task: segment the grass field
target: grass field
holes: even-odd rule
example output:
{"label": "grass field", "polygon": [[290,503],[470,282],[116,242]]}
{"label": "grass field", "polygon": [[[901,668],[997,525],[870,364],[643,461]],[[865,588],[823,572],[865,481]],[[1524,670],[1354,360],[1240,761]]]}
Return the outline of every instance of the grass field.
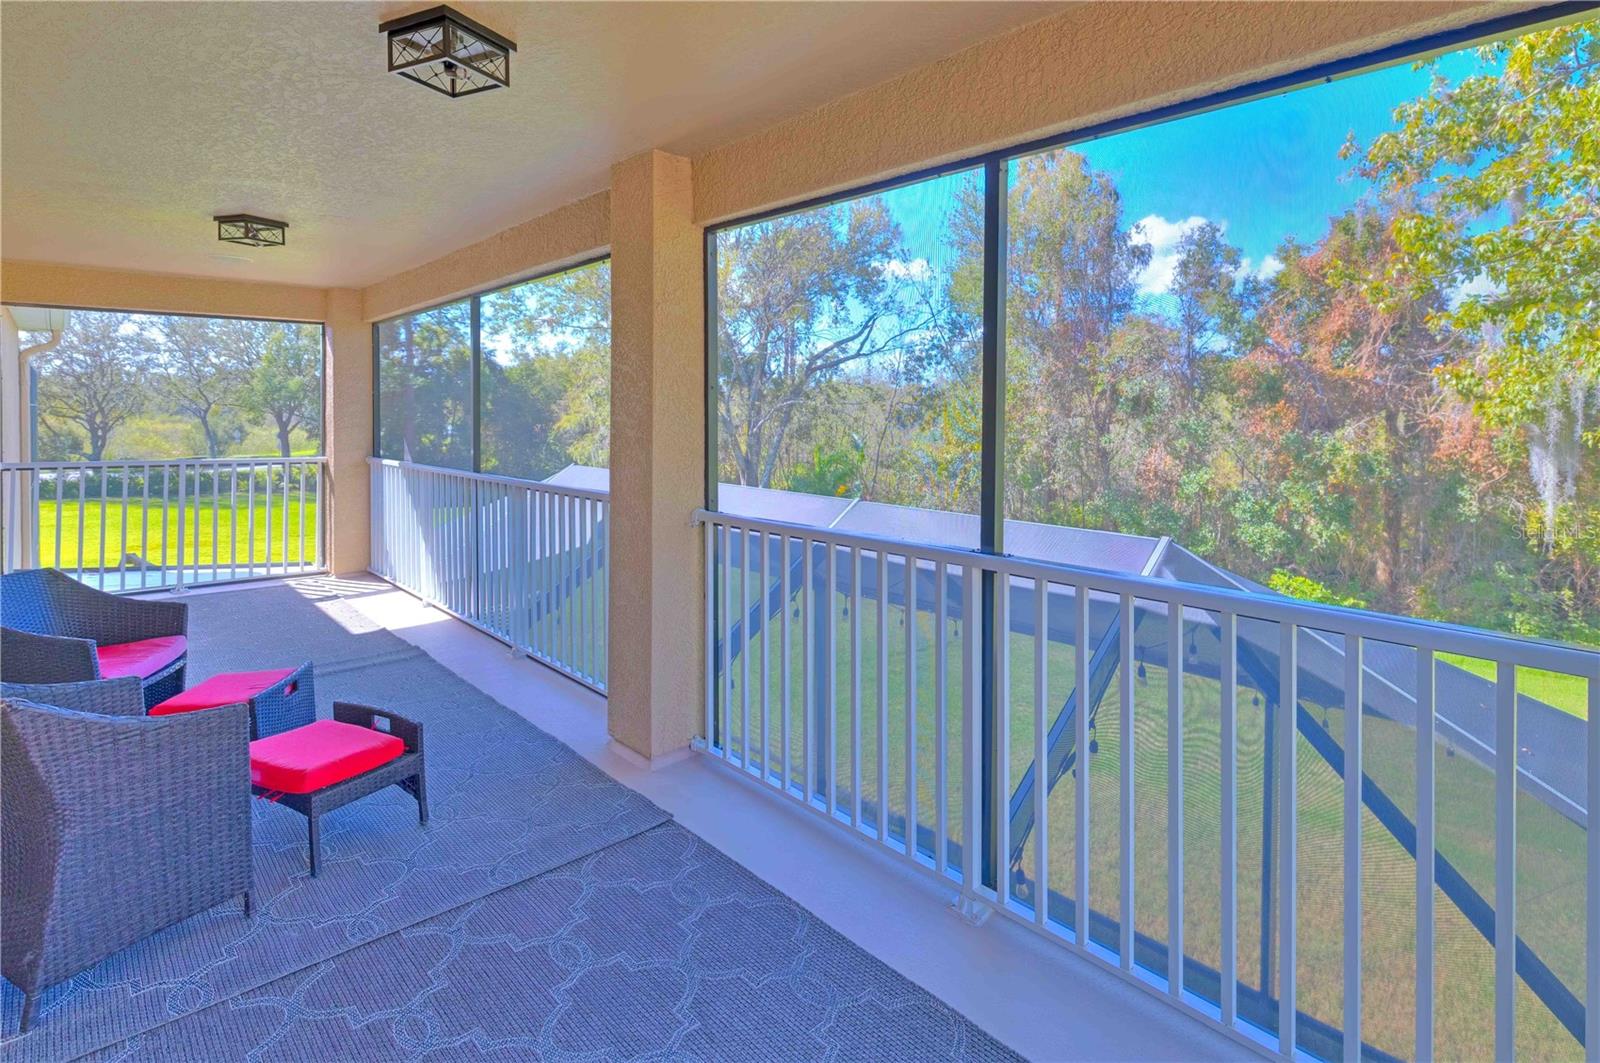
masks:
{"label": "grass field", "polygon": [[[1517,688],[1520,694],[1533,698],[1583,719],[1587,719],[1587,684],[1584,677],[1520,667],[1517,671]],[[1496,665],[1493,661],[1453,654],[1439,654],[1438,658],[1462,668],[1482,678],[1492,681],[1496,678]]]}
{"label": "grass field", "polygon": [[[879,677],[877,606],[864,600],[860,618],[860,742],[853,739],[849,598],[835,594],[834,776],[839,805],[850,814],[857,762],[868,822],[883,800],[895,816],[905,813],[906,611],[889,606],[887,666]],[[1297,978],[1299,1010],[1337,1028],[1343,1024],[1343,781],[1302,736],[1297,740]],[[1416,919],[1414,861],[1369,811],[1361,819],[1365,1042],[1405,1058],[1412,1054]],[[1584,830],[1524,793],[1518,803],[1518,932],[1581,1001],[1585,977]],[[1184,676],[1184,953],[1213,968],[1221,966],[1220,684],[1200,676]],[[1158,941],[1167,936],[1167,674],[1149,665],[1134,681],[1135,928]],[[1436,893],[1436,1052],[1440,1059],[1491,1058],[1493,1053],[1493,949],[1442,892]],[[1265,710],[1250,690],[1240,690],[1238,723],[1238,960],[1241,985],[1261,985]],[[1480,764],[1441,742],[1436,759],[1437,845],[1492,904],[1494,776]],[[1124,677],[1118,674],[1105,696],[1090,759],[1090,901],[1096,911],[1115,918],[1119,908],[1119,757],[1123,741],[1114,710]],[[934,619],[926,608],[915,617],[918,822],[933,824],[935,742]],[[1415,808],[1414,732],[1383,717],[1366,716],[1364,769],[1411,817]],[[1034,641],[1030,634],[1010,637],[1012,689],[1008,717],[1011,786],[1032,761],[1034,744]],[[775,626],[769,646],[759,634],[748,649],[751,759],[760,761],[761,658],[768,653],[769,756],[781,772],[781,633]],[[1517,1054],[1540,1059],[1582,1058],[1582,1048],[1519,981]],[[947,812],[952,838],[961,839],[961,673],[959,625],[948,621]],[[1074,792],[1070,773],[1048,794],[1049,887],[1070,897],[1074,876]],[[798,599],[790,608],[791,779],[801,785],[803,676],[807,622]],[[1074,686],[1073,647],[1051,642],[1047,652],[1048,703],[1056,712]],[[736,655],[731,668],[729,745],[737,751],[744,744],[745,661]],[[1342,735],[1342,712],[1306,706],[1336,739]],[[878,785],[879,726],[887,732],[887,787]],[[1017,874],[1031,888],[1035,839],[1030,836]],[[1266,956],[1276,964],[1275,941]]]}
{"label": "grass field", "polygon": [[180,510],[175,501],[167,505],[154,502],[108,500],[103,508],[97,499],[88,499],[80,509],[76,500],[64,500],[59,515],[52,500],[41,501],[38,511],[38,563],[67,570],[119,568],[126,554],[134,554],[149,563],[166,566],[198,564],[207,569],[215,562],[222,568],[313,563],[317,555],[317,506],[312,495],[303,506],[296,491],[291,490],[286,512],[280,490],[268,503],[258,492],[252,508],[243,497],[235,505],[225,495],[219,506],[209,499],[187,503],[182,513],[185,524],[181,557],[179,551]]}

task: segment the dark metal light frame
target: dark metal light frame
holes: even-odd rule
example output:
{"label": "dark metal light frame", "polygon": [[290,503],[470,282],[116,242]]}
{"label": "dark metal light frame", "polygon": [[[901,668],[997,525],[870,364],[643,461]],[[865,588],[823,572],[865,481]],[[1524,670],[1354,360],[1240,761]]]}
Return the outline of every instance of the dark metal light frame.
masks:
{"label": "dark metal light frame", "polygon": [[452,98],[493,90],[510,85],[510,54],[517,50],[514,42],[444,4],[380,23],[379,30],[387,35],[388,70]]}
{"label": "dark metal light frame", "polygon": [[287,223],[248,214],[232,214],[213,217],[217,224],[219,240],[253,247],[280,247],[285,246]]}

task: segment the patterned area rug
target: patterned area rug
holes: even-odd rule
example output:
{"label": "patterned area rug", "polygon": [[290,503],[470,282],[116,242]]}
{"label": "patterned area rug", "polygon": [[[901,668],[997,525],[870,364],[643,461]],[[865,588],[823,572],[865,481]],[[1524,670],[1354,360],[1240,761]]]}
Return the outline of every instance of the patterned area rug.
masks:
{"label": "patterned area rug", "polygon": [[[663,811],[392,634],[372,627],[349,604],[330,600],[317,609],[298,589],[280,585],[190,598],[191,683],[223,670],[249,670],[315,660],[319,715],[329,716],[333,699],[362,701],[398,711],[425,724],[431,822],[419,827],[414,800],[393,788],[329,814],[323,821],[323,868],[317,880],[307,876],[305,819],[290,809],[262,801],[253,801],[256,915],[248,921],[237,903],[224,904],[163,931],[43,994],[31,1032],[3,1043],[7,1060],[73,1058],[223,1001],[646,831],[669,819]],[[23,997],[8,983],[0,983],[0,1030],[16,1031]]]}
{"label": "patterned area rug", "polygon": [[[562,745],[337,599],[361,587],[330,588],[317,608],[315,582],[191,598],[191,683],[214,673],[316,660],[319,713],[326,716],[333,698],[368,701],[423,720],[428,747],[431,824],[420,829],[412,801],[399,791],[367,798],[324,821],[324,872],[314,881],[305,874],[304,819],[285,808],[255,801],[257,916],[248,923],[235,905],[224,905],[143,941],[45,996],[33,1032],[0,1044],[4,1059],[335,1061],[410,1060],[1011,1060],[1016,1056],[943,1003],[881,963]],[[5,1029],[15,1030],[21,994],[0,982]]]}
{"label": "patterned area rug", "polygon": [[1012,1054],[942,1003],[849,943],[816,918],[684,829],[669,823],[533,880],[526,881],[95,1054],[100,1063],[187,1059],[249,1059],[288,1063],[306,1060],[819,1060],[909,1061],[1014,1059]]}

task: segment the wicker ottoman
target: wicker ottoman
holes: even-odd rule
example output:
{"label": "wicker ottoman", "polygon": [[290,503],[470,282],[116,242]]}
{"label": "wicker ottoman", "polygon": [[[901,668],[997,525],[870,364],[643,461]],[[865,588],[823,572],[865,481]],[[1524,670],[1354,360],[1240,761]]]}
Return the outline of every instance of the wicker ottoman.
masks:
{"label": "wicker ottoman", "polygon": [[320,868],[320,816],[394,784],[416,798],[421,824],[428,823],[422,726],[399,715],[363,705],[335,701],[332,720],[321,720],[250,743],[252,788],[255,795],[287,806],[308,817],[310,874],[316,876]]}
{"label": "wicker ottoman", "polygon": [[163,701],[148,710],[151,717],[205,710],[231,704],[245,703],[250,707],[251,739],[268,737],[311,723],[316,718],[313,664],[308,661],[296,668],[251,672],[218,674]]}

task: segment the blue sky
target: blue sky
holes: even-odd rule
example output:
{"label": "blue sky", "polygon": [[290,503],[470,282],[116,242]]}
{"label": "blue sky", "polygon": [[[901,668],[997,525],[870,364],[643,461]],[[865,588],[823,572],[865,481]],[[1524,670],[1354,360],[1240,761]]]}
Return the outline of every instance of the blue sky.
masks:
{"label": "blue sky", "polygon": [[[1442,58],[1436,66],[1417,70],[1409,63],[1117,134],[1068,148],[1086,156],[1094,168],[1110,174],[1123,198],[1124,225],[1139,224],[1152,247],[1153,265],[1142,279],[1147,294],[1159,292],[1175,258],[1164,256],[1185,228],[1204,218],[1223,226],[1227,240],[1240,249],[1250,270],[1271,273],[1273,252],[1288,235],[1309,243],[1324,235],[1329,219],[1359,200],[1365,184],[1351,175],[1351,162],[1339,159],[1339,150],[1351,134],[1363,145],[1392,127],[1395,106],[1425,93],[1436,71],[1455,81],[1486,68],[1468,49]],[[926,259],[936,270],[949,264],[945,225],[961,183],[982,181],[974,171],[885,192],[884,199],[902,228],[909,260]]]}

